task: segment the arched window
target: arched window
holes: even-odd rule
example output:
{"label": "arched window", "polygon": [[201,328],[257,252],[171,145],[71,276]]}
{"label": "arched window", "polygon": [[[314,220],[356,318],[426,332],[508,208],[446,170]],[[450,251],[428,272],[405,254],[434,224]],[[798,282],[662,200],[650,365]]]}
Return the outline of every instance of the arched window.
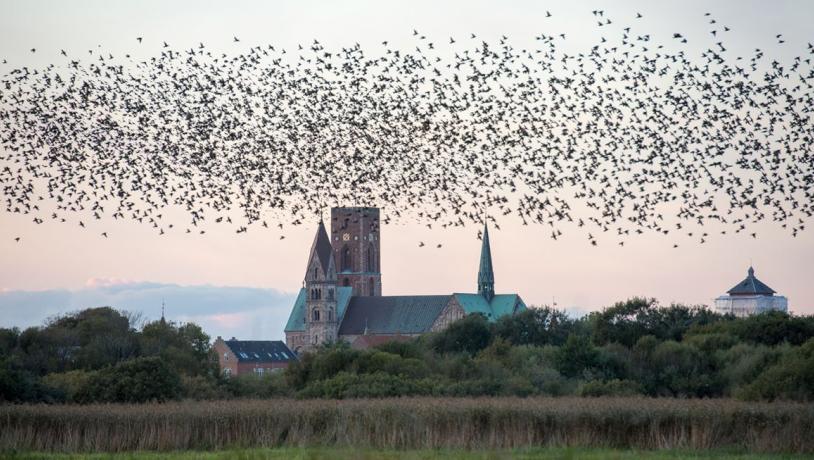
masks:
{"label": "arched window", "polygon": [[317,344],[318,342],[318,334],[314,334],[313,339],[313,344]]}
{"label": "arched window", "polygon": [[329,321],[333,321],[333,311],[332,309],[328,309],[327,316],[328,316],[327,319]]}
{"label": "arched window", "polygon": [[334,300],[334,290],[333,288],[329,288],[328,291],[328,300]]}
{"label": "arched window", "polygon": [[348,287],[350,286],[350,282],[348,278],[344,278],[343,282],[343,286]]}
{"label": "arched window", "polygon": [[318,278],[318,269],[315,265],[313,272],[313,278],[316,279]]}
{"label": "arched window", "polygon": [[370,272],[376,272],[376,259],[374,247],[371,243],[368,248],[367,255],[367,270]]}
{"label": "arched window", "polygon": [[369,278],[369,295],[372,296],[374,295],[375,291],[375,281],[373,277]]}
{"label": "arched window", "polygon": [[346,244],[341,251],[341,267],[342,271],[351,271],[352,263],[351,250]]}
{"label": "arched window", "polygon": [[318,309],[314,309],[312,313],[312,320],[316,322],[320,321],[320,312]]}

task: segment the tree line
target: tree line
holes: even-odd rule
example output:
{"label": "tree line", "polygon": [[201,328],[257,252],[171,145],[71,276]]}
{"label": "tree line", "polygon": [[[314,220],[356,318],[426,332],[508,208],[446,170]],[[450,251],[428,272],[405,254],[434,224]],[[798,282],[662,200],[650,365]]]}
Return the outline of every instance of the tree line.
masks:
{"label": "tree line", "polygon": [[93,308],[49,320],[42,326],[25,329],[0,329],[0,401],[27,402],[137,402],[182,399],[222,399],[248,397],[349,398],[431,395],[440,396],[606,396],[639,395],[658,397],[706,398],[730,397],[748,400],[814,400],[814,317],[769,312],[744,318],[718,314],[704,307],[677,305],[661,306],[653,299],[634,298],[576,319],[549,307],[534,308],[492,323],[480,315],[469,315],[443,331],[405,342],[390,342],[368,350],[354,350],[346,343],[329,344],[302,356],[282,373],[261,376],[251,375],[228,378],[220,374],[209,336],[198,326],[160,320],[139,325],[138,318],[109,307]]}

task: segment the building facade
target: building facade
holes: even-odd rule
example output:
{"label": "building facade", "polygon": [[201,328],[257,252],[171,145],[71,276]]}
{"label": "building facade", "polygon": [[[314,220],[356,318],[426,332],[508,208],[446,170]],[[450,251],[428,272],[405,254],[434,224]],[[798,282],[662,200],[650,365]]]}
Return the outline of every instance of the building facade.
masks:
{"label": "building facade", "polygon": [[775,291],[756,278],[754,269],[750,266],[747,273],[747,277],[728,291],[726,295],[722,295],[715,299],[715,310],[723,314],[732,314],[739,317],[743,317],[772,310],[788,312],[788,301],[786,297],[777,295]]}
{"label": "building facade", "polygon": [[225,342],[219,335],[213,344],[213,348],[217,354],[221,372],[227,376],[235,376],[247,374],[261,375],[282,370],[287,367],[290,362],[297,359],[296,355],[281,341],[249,341],[237,340],[233,337]]}
{"label": "building facade", "polygon": [[299,292],[285,329],[287,346],[297,353],[311,349],[321,344],[345,340],[358,349],[393,340],[406,340],[428,332],[441,330],[466,315],[476,313],[484,315],[490,321],[524,310],[526,306],[518,294],[495,294],[494,277],[488,228],[484,227],[477,283],[477,293],[456,293],[439,295],[382,296],[382,290],[379,209],[359,207],[332,208],[330,234],[320,220],[309,254],[303,288]]}

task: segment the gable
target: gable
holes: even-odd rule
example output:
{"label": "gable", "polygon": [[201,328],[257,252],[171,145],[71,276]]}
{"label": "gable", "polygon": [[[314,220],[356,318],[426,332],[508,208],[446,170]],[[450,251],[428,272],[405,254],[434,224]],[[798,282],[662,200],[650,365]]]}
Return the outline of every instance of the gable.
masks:
{"label": "gable", "polygon": [[463,293],[456,293],[452,295],[467,314],[479,313],[484,315],[490,322],[494,322],[501,317],[506,315],[510,315],[526,309],[525,305],[521,298],[516,294],[498,294],[493,297],[491,302],[487,302],[485,298],[479,294]]}
{"label": "gable", "polygon": [[[301,288],[293,306],[287,323],[284,330],[286,332],[305,332],[306,297],[306,292],[305,288]],[[352,287],[336,287],[337,313],[337,319],[341,322],[351,298],[352,292]]]}

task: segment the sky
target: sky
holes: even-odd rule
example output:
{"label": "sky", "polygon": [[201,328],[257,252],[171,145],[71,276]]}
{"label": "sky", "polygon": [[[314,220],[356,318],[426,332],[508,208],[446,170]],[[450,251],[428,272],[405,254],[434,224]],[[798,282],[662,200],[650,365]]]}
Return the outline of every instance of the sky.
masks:
{"label": "sky", "polygon": [[[506,35],[519,44],[532,43],[536,34],[568,34],[566,46],[577,52],[599,39],[590,11],[603,8],[618,31],[639,12],[645,17],[635,25],[664,43],[679,30],[689,38],[688,54],[708,41],[704,12],[709,12],[733,30],[726,40],[733,55],[762,48],[769,56],[787,60],[803,52],[807,42],[813,42],[814,1],[688,1],[678,2],[412,1],[406,2],[350,1],[211,2],[207,1],[0,1],[0,63],[0,75],[20,66],[38,67],[60,59],[60,49],[79,55],[92,48],[142,58],[159,53],[164,40],[181,50],[204,42],[210,49],[227,52],[260,43],[291,47],[317,39],[329,45],[373,47],[385,39],[394,47],[409,46],[413,29],[440,41],[473,33],[488,39]],[[232,228],[210,228],[205,235],[157,234],[152,228],[127,221],[96,221],[83,230],[77,226],[50,222],[35,226],[30,217],[0,212],[0,327],[40,325],[47,317],[101,304],[142,313],[146,319],[160,318],[163,301],[168,319],[200,323],[210,335],[251,339],[283,339],[283,326],[302,281],[316,221],[286,231],[282,241],[280,231],[255,229],[237,236]],[[712,235],[703,246],[696,240],[644,233],[619,247],[611,236],[597,235],[599,246],[591,246],[583,232],[565,228],[563,238],[552,240],[547,226],[526,226],[510,219],[490,231],[497,292],[518,292],[529,305],[555,304],[577,315],[635,296],[655,297],[663,303],[707,304],[745,277],[751,263],[760,279],[788,298],[792,312],[814,315],[814,234],[809,228],[793,239],[789,232],[770,222],[754,225],[749,232]],[[431,231],[421,222],[410,221],[382,226],[383,294],[437,294],[475,291],[480,246],[476,228]],[[781,32],[787,41],[781,47],[773,37]],[[542,20],[549,10],[557,21]],[[145,38],[137,47],[136,36]]]}

